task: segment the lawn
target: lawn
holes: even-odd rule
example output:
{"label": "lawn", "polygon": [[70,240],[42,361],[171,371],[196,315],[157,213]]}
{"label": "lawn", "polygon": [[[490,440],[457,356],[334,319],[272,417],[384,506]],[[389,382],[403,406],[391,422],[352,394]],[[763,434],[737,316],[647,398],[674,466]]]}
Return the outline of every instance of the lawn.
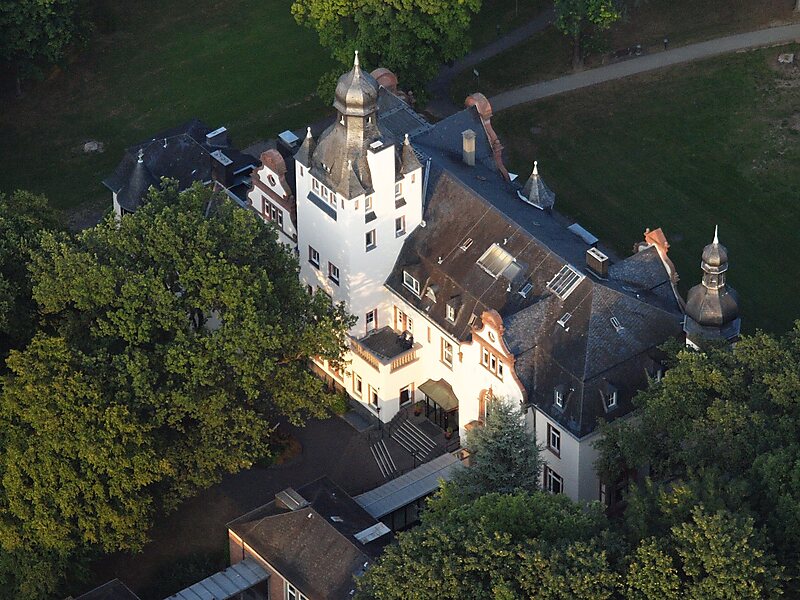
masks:
{"label": "lawn", "polygon": [[749,52],[675,68],[563,95],[500,113],[493,120],[507,151],[512,170],[527,175],[532,158],[540,160],[540,172],[557,194],[557,208],[627,255],[646,227],[662,227],[671,243],[670,256],[680,272],[682,294],[700,280],[700,257],[703,246],[711,241],[715,224],[719,224],[721,240],[730,252],[729,282],[740,292],[744,329],[786,330],[800,315],[800,298],[797,294],[800,266],[790,249],[797,242],[800,213],[800,67],[778,67],[776,58],[780,51],[800,52],[800,45]]}
{"label": "lawn", "polygon": [[[701,2],[694,0],[649,0],[634,4],[623,19],[602,35],[596,42],[597,49],[587,57],[586,68],[597,66],[607,59],[608,52],[641,43],[645,53],[663,51],[663,38],[668,36],[670,48],[733,33],[751,30],[787,22],[798,19],[798,14],[793,12],[794,0],[708,0]],[[523,43],[476,66],[481,78],[475,78],[471,71],[462,73],[454,79],[450,94],[454,101],[460,101],[473,91],[481,91],[489,97],[501,91],[538,81],[554,78],[571,71],[571,47],[569,41],[552,27]]]}
{"label": "lawn", "polygon": [[[232,0],[222,3],[211,0],[142,0],[132,3],[107,2],[101,28],[85,51],[64,70],[55,73],[45,81],[30,87],[21,102],[7,95],[0,97],[0,129],[5,133],[0,152],[0,190],[25,188],[44,193],[67,217],[77,206],[110,203],[110,194],[99,183],[119,162],[124,148],[158,131],[197,116],[211,126],[226,125],[240,148],[282,130],[302,126],[321,117],[327,107],[313,96],[319,76],[332,66],[328,53],[319,47],[315,32],[296,25],[289,11],[291,0]],[[103,154],[83,154],[81,144],[93,138],[106,144]]]}
{"label": "lawn", "polygon": [[517,28],[534,19],[548,6],[553,3],[549,0],[482,0],[481,10],[472,20],[470,27],[470,33],[473,49],[482,47],[496,40],[498,32],[502,35]]}

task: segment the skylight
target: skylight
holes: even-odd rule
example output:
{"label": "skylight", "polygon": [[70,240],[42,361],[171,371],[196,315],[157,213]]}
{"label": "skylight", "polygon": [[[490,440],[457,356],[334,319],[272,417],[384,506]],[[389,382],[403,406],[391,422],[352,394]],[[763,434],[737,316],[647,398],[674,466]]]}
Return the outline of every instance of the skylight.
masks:
{"label": "skylight", "polygon": [[462,251],[466,251],[471,246],[473,242],[473,238],[468,238],[464,240],[465,241],[461,244],[460,248]]}
{"label": "skylight", "polygon": [[527,296],[533,288],[533,285],[530,283],[526,283],[518,292],[523,298],[527,298]]}
{"label": "skylight", "polygon": [[477,264],[495,279],[504,274],[508,279],[512,279],[520,272],[520,267],[514,261],[514,257],[496,243],[487,249],[485,253],[478,259]]}
{"label": "skylight", "polygon": [[584,278],[584,276],[575,270],[572,266],[567,264],[563,266],[561,270],[547,283],[547,287],[563,301],[571,294]]}

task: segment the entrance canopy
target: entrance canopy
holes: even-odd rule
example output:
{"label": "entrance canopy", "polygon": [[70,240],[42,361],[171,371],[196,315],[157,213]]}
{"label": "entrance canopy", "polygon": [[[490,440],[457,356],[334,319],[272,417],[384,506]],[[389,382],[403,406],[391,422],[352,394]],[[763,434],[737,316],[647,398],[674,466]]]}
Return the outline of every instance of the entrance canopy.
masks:
{"label": "entrance canopy", "polygon": [[424,383],[420,385],[418,389],[445,411],[448,412],[458,409],[458,400],[453,391],[451,386],[445,380],[441,379],[436,381],[432,380],[428,380]]}
{"label": "entrance canopy", "polygon": [[168,598],[167,600],[227,600],[267,579],[269,575],[253,558],[247,558],[187,588]]}

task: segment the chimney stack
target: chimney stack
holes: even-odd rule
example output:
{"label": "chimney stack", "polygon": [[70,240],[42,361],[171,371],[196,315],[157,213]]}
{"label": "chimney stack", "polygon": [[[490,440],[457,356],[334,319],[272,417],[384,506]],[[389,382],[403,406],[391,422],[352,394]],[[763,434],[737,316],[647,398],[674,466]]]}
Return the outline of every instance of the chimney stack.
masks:
{"label": "chimney stack", "polygon": [[609,266],[609,257],[593,246],[586,251],[586,264],[589,269],[599,276],[604,278],[608,276]]}
{"label": "chimney stack", "polygon": [[211,177],[213,181],[219,184],[224,188],[230,188],[233,183],[233,161],[219,149],[210,154],[211,160]]}
{"label": "chimney stack", "polygon": [[475,143],[476,135],[474,131],[470,129],[468,129],[462,132],[462,154],[464,163],[470,166],[475,166]]}

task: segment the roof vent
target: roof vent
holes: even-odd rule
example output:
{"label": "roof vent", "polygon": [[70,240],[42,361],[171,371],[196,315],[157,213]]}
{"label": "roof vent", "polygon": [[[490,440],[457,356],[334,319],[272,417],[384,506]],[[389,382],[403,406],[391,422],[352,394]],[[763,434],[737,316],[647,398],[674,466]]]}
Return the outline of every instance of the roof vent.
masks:
{"label": "roof vent", "polygon": [[620,332],[624,328],[621,324],[617,317],[611,317],[610,321],[616,332]]}
{"label": "roof vent", "polygon": [[344,520],[343,521],[342,517],[335,515],[330,517],[331,521],[338,523],[342,523]]}
{"label": "roof vent", "polygon": [[527,296],[533,288],[533,285],[530,283],[526,283],[518,292],[523,298],[527,298]]}
{"label": "roof vent", "polygon": [[289,487],[275,495],[276,504],[283,508],[293,511],[303,508],[309,505],[309,502],[304,498],[295,490],[293,488]]}
{"label": "roof vent", "polygon": [[378,522],[378,523],[353,535],[360,544],[366,544],[390,532],[390,530],[383,522]]}
{"label": "roof vent", "polygon": [[465,241],[461,244],[460,249],[463,251],[467,251],[472,244],[473,243],[473,239],[472,238],[468,238],[464,240]]}
{"label": "roof vent", "polygon": [[609,269],[609,257],[595,247],[588,249],[586,253],[586,266],[594,273],[601,277],[607,277]]}
{"label": "roof vent", "polygon": [[566,326],[566,323],[570,320],[572,316],[570,312],[566,312],[557,322],[558,324],[559,325],[567,331],[569,331],[569,327]]}

